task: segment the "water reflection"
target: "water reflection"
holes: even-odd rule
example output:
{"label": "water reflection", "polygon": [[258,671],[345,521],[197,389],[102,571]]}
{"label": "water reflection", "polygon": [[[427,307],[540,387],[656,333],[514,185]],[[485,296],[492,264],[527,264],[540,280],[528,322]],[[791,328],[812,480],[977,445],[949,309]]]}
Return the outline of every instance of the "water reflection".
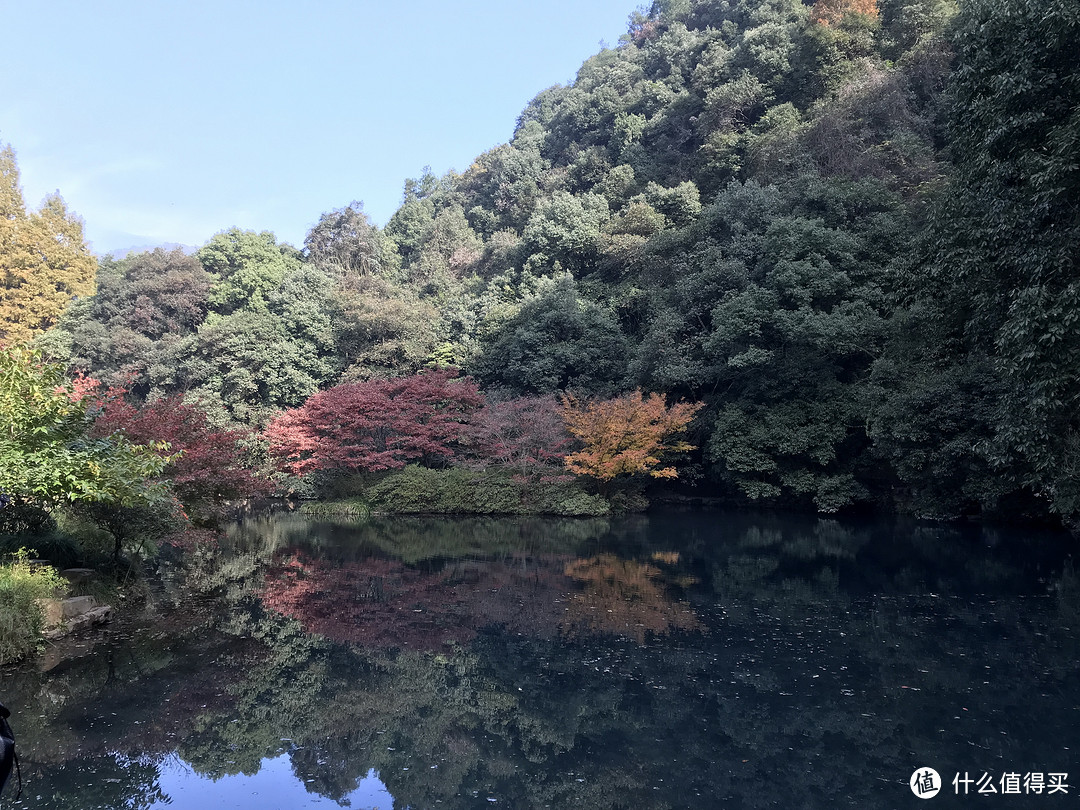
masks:
{"label": "water reflection", "polygon": [[[161,565],[147,617],[118,623],[82,649],[52,658],[50,667],[4,671],[4,698],[16,711],[28,788],[17,807],[152,807],[170,797],[176,806],[268,807],[268,797],[289,796],[289,807],[319,806],[318,802],[399,808],[507,806],[514,807],[893,807],[910,800],[907,780],[915,766],[930,765],[940,771],[1069,771],[1080,699],[1076,668],[1080,586],[1060,537],[996,536],[927,527],[720,513],[683,513],[612,521],[384,519],[357,523],[309,522],[294,514],[239,524],[221,546]],[[356,792],[377,777],[379,794],[366,799]]]}
{"label": "water reflection", "polygon": [[702,630],[689,604],[671,597],[671,585],[695,581],[686,577],[670,577],[655,565],[605,554],[580,559],[565,555],[507,555],[497,560],[465,559],[445,562],[436,569],[418,569],[394,560],[372,557],[362,561],[344,562],[314,558],[304,552],[276,557],[265,573],[264,584],[258,593],[263,605],[299,622],[304,630],[336,641],[360,643],[368,647],[438,650],[471,642],[482,629],[494,625],[511,632],[545,638],[562,633],[568,635],[603,632],[630,637],[644,644],[648,634],[663,635],[675,629]]}
{"label": "water reflection", "polygon": [[[703,630],[703,626],[688,603],[670,598],[670,578],[655,563],[621,559],[614,554],[606,553],[568,562],[564,568],[564,574],[582,585],[581,591],[565,594],[567,616],[562,626],[565,632],[594,634],[604,632],[632,637],[641,645],[649,635],[665,635],[674,629]],[[655,552],[652,556],[656,563],[676,564],[679,558],[678,552]],[[681,575],[676,581],[682,586],[693,585],[697,579]]]}

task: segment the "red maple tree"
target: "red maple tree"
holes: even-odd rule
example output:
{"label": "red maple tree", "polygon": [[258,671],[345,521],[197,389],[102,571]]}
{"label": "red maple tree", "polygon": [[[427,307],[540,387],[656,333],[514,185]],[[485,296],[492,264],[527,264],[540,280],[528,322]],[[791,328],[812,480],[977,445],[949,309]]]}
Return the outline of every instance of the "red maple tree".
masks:
{"label": "red maple tree", "polygon": [[313,395],[302,406],[284,412],[270,423],[265,432],[272,453],[291,473],[300,474],[314,470],[378,471],[401,468],[409,461],[435,461],[453,458],[455,447],[466,438],[466,428],[471,414],[483,404],[483,398],[471,378],[458,378],[457,369],[441,369],[395,379],[345,383]]}
{"label": "red maple tree", "polygon": [[172,482],[174,492],[192,518],[203,520],[215,517],[226,501],[267,495],[272,489],[270,482],[257,476],[243,464],[243,444],[251,438],[250,431],[215,429],[201,409],[176,397],[169,397],[136,407],[125,400],[121,389],[109,389],[98,401],[100,412],[94,425],[93,434],[103,436],[122,431],[131,441],[142,444],[161,441],[168,442],[170,455],[182,451],[165,469],[163,475]]}

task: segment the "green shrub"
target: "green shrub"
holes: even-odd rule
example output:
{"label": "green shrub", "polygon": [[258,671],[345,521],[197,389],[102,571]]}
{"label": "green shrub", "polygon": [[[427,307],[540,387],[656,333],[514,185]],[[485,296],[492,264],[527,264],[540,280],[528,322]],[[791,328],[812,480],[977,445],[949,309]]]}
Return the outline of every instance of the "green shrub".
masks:
{"label": "green shrub", "polygon": [[61,564],[59,558],[50,555],[35,538],[33,545],[44,558],[48,559],[59,568],[79,566],[98,567],[107,563],[111,556],[115,541],[111,534],[105,529],[94,523],[84,511],[76,508],[56,510],[56,519],[59,531],[69,538],[79,555],[79,561]]}
{"label": "green shrub", "polygon": [[609,514],[608,503],[598,496],[585,493],[572,481],[543,482],[518,478],[504,472],[478,471],[456,468],[437,470],[411,465],[400,471],[390,474],[368,489],[367,494],[372,508],[383,512],[447,514],[547,514],[567,516],[599,516]]}
{"label": "green shrub", "polygon": [[575,485],[555,484],[542,487],[542,496],[535,513],[564,516],[586,516],[597,517],[607,515],[612,511],[610,506],[601,496],[584,492]]}
{"label": "green shrub", "polygon": [[26,532],[13,535],[0,535],[0,559],[15,555],[25,547],[32,547],[36,558],[46,560],[56,568],[61,569],[79,566],[84,561],[77,541],[65,532],[54,529],[42,534]]}
{"label": "green shrub", "polygon": [[362,500],[354,498],[349,499],[308,502],[303,503],[299,509],[300,513],[306,515],[314,517],[338,516],[351,517],[368,517],[371,513],[371,508],[369,504]]}
{"label": "green shrub", "polygon": [[29,561],[31,553],[22,549],[14,555],[10,563],[0,565],[0,664],[6,664],[20,659],[35,651],[41,642],[44,625],[44,614],[39,600],[58,596],[66,591],[66,582],[51,566],[32,566]]}

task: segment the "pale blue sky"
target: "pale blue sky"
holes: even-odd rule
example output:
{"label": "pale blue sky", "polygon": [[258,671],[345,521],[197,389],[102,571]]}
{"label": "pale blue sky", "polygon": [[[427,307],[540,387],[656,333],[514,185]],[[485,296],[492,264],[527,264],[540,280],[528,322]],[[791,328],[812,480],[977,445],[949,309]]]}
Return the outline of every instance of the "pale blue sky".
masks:
{"label": "pale blue sky", "polygon": [[232,226],[273,232],[297,246],[321,213],[360,198],[374,220],[382,226],[400,202],[403,182],[429,164],[435,173],[466,169],[476,155],[510,138],[517,116],[537,91],[572,80],[581,63],[605,44],[616,45],[638,0],[546,0],[542,3],[416,0],[395,5],[357,0],[162,2],[151,0],[62,0],[46,3],[8,1],[3,11],[4,46],[0,51],[0,140],[15,148],[27,202],[33,206],[55,189],[84,220],[95,252],[166,242],[200,245],[214,233]]}

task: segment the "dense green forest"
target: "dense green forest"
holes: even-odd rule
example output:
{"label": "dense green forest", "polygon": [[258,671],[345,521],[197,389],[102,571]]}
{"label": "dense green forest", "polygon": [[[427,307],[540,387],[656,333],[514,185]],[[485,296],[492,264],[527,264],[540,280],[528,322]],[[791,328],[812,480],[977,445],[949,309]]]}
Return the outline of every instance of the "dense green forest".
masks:
{"label": "dense green forest", "polygon": [[[687,403],[688,433],[665,447],[683,451],[679,485],[710,496],[827,511],[873,506],[941,519],[966,516],[1073,523],[1080,517],[1080,145],[1080,6],[1070,0],[661,0],[631,17],[627,35],[584,62],[572,84],[544,89],[522,111],[510,142],[483,153],[464,171],[406,180],[402,205],[382,229],[355,203],[323,214],[299,248],[278,242],[273,234],[224,229],[193,255],[163,249],[99,263],[91,286],[77,224],[57,197],[27,215],[12,150],[0,154],[0,339],[27,340],[44,356],[112,391],[135,446],[180,435],[175,424],[154,434],[154,402],[184,404],[187,434],[225,438],[233,454],[212,462],[233,472],[219,499],[255,487],[249,471],[283,458],[290,473],[301,474],[328,434],[295,434],[302,423],[372,402],[452,402],[455,426],[483,410],[479,433],[505,438],[487,462],[560,470],[556,460],[588,440],[551,424],[559,408],[616,400]],[[470,456],[439,441],[470,443],[436,426],[380,467],[339,456],[321,466],[320,492],[348,493],[344,473],[408,468],[399,490],[422,503],[435,484],[423,476]],[[533,505],[542,511],[594,512],[605,478],[598,485]],[[495,486],[474,465],[457,468],[454,486]]]}

